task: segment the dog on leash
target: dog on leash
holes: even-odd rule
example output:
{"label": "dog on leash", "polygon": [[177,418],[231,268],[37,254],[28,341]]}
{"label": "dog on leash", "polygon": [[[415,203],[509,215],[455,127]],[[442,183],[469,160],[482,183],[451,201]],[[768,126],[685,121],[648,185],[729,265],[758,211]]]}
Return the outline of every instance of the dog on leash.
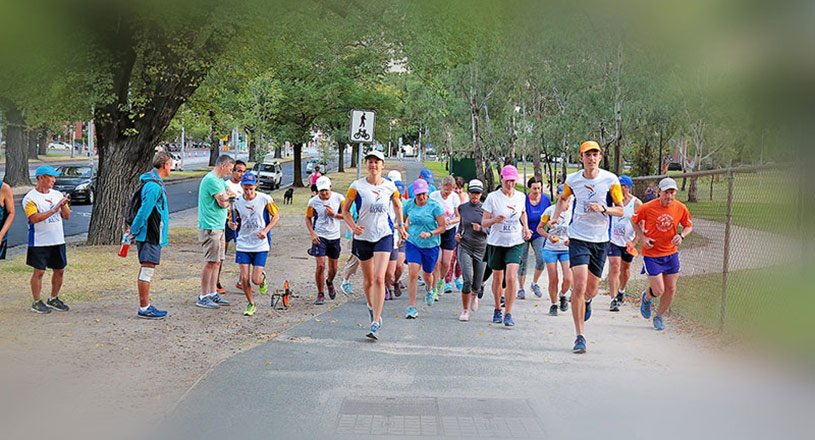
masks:
{"label": "dog on leash", "polygon": [[284,194],[284,204],[292,204],[293,200],[293,196],[294,188],[288,188]]}

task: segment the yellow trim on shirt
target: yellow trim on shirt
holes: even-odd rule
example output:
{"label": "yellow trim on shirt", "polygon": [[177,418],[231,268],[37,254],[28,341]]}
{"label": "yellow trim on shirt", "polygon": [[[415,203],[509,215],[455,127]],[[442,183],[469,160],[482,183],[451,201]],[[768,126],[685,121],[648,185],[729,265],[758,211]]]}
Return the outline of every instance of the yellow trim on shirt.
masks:
{"label": "yellow trim on shirt", "polygon": [[279,209],[277,205],[272,201],[266,205],[266,209],[271,216],[275,216],[278,213]]}
{"label": "yellow trim on shirt", "polygon": [[30,199],[24,208],[27,217],[29,217],[32,215],[36,214],[38,211],[37,207],[34,201],[31,200]]}
{"label": "yellow trim on shirt", "polygon": [[568,184],[564,183],[564,189],[561,195],[562,198],[567,199],[573,194],[571,189]]}
{"label": "yellow trim on shirt", "polygon": [[610,189],[609,192],[611,196],[612,201],[616,204],[618,203],[622,203],[623,199],[623,197],[620,184],[613,184]]}
{"label": "yellow trim on shirt", "polygon": [[314,216],[314,210],[312,206],[308,206],[306,211],[306,215],[304,215],[308,218],[313,218]]}

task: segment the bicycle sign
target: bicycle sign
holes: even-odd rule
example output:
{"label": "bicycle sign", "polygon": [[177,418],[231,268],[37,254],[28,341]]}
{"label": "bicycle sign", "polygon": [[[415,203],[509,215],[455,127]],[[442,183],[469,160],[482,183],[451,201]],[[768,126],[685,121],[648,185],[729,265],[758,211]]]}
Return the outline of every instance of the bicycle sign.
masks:
{"label": "bicycle sign", "polygon": [[370,110],[351,110],[351,116],[349,140],[355,143],[372,143],[374,138],[375,120],[375,112]]}

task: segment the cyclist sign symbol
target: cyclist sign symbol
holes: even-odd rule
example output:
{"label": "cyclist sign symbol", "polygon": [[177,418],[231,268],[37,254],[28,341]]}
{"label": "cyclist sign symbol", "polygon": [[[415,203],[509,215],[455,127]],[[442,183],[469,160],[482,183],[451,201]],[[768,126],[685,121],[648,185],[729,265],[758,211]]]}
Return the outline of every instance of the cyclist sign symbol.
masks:
{"label": "cyclist sign symbol", "polygon": [[356,143],[372,143],[374,138],[375,118],[375,112],[370,110],[352,110],[351,113],[349,140]]}

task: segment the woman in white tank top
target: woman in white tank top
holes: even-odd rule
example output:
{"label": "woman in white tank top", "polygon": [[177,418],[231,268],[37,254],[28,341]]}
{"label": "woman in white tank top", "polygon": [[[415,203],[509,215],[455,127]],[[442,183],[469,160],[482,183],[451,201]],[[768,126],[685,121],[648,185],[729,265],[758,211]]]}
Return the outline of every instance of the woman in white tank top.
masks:
{"label": "woman in white tank top", "polygon": [[631,219],[635,212],[643,203],[630,192],[634,181],[628,176],[622,174],[619,178],[623,195],[624,216],[620,217],[610,216],[610,239],[608,253],[608,257],[610,268],[608,276],[609,294],[612,298],[609,309],[614,312],[618,311],[625,299],[625,290],[630,274],[630,265],[636,255],[635,247],[637,242],[636,235]]}

